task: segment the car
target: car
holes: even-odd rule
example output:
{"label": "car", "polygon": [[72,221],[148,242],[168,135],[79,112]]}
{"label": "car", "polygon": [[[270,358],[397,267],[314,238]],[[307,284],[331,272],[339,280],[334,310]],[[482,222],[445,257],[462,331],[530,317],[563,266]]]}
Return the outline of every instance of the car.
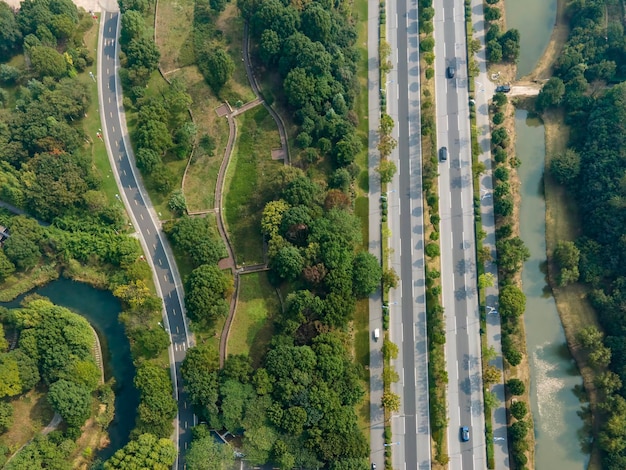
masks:
{"label": "car", "polygon": [[447,147],[443,146],[445,147],[441,147],[439,151],[439,159],[442,163],[443,162],[447,160],[448,150],[447,152]]}
{"label": "car", "polygon": [[507,93],[511,91],[511,89],[510,85],[501,85],[496,87],[496,92]]}
{"label": "car", "polygon": [[372,463],[371,465],[371,469],[373,470],[377,470],[375,469],[377,468],[375,463]]}
{"label": "car", "polygon": [[465,426],[464,426],[462,427],[461,428],[461,440],[464,442],[468,442],[470,439],[470,434],[469,427]]}
{"label": "car", "polygon": [[374,341],[378,341],[378,340],[380,337],[380,330],[379,328],[375,328],[373,334]]}
{"label": "car", "polygon": [[451,79],[454,78],[455,74],[455,67],[453,66],[448,66],[446,70],[446,74],[447,78]]}

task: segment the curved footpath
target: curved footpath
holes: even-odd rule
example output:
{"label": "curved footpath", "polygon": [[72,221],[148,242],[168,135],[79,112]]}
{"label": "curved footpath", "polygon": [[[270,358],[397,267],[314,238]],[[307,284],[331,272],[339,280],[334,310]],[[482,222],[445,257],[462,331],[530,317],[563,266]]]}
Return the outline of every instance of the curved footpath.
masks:
{"label": "curved footpath", "polygon": [[256,98],[233,111],[228,102],[218,108],[219,115],[227,117],[229,128],[229,136],[224,155],[218,174],[215,192],[215,197],[218,231],[226,246],[229,257],[219,263],[222,269],[231,269],[234,279],[234,291],[232,295],[228,314],[220,338],[219,356],[220,360],[220,367],[223,367],[227,354],[227,346],[230,330],[235,316],[238,299],[240,280],[240,274],[263,271],[268,269],[266,264],[243,267],[237,265],[235,254],[226,227],[223,214],[223,192],[225,179],[237,133],[237,125],[234,118],[246,111],[260,104],[266,108],[276,123],[280,138],[281,144],[279,155],[272,150],[272,158],[278,159],[282,158],[285,164],[290,165],[289,156],[288,140],[283,121],[274,109],[264,101],[252,69],[249,53],[249,41],[248,24],[246,23],[244,28],[243,45],[243,59],[250,84]]}
{"label": "curved footpath", "polygon": [[118,6],[114,2],[106,0],[100,20],[99,40],[97,54],[97,78],[100,113],[104,140],[114,176],[120,192],[119,197],[125,206],[152,271],[158,296],[163,299],[163,322],[172,342],[168,349],[172,380],[174,387],[173,394],[178,403],[178,411],[175,423],[175,442],[178,451],[175,468],[185,469],[183,450],[191,443],[191,429],[197,421],[186,393],[183,389],[180,368],[189,347],[193,346],[193,337],[189,336],[184,307],[182,284],[171,249],[162,231],[160,222],[148,196],[136,167],[125,119],[121,82],[118,72],[120,66],[118,37],[120,26],[120,15]]}

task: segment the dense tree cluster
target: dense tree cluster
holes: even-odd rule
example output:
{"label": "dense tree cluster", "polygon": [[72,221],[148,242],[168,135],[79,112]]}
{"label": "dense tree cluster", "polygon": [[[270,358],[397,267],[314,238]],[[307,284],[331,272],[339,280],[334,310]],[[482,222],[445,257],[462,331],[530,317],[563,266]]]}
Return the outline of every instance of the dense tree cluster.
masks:
{"label": "dense tree cluster", "polygon": [[175,248],[187,257],[188,261],[195,267],[205,264],[217,264],[219,260],[227,257],[228,255],[223,242],[216,231],[210,224],[208,218],[182,217],[182,218],[169,222],[164,226],[164,230],[172,242]]}
{"label": "dense tree cluster", "polygon": [[259,56],[268,69],[278,70],[287,102],[294,111],[296,122],[300,127],[300,133],[296,139],[298,146],[304,149],[315,147],[316,153],[324,157],[331,157],[337,166],[348,166],[362,149],[362,142],[356,134],[356,116],[352,111],[357,90],[356,67],[358,55],[354,47],[356,32],[353,19],[348,15],[345,2],[312,1],[299,9],[295,4],[272,0],[260,2],[252,0],[240,0],[238,4],[245,18],[249,21],[251,32],[259,47]]}
{"label": "dense tree cluster", "polygon": [[[260,369],[253,370],[246,356],[230,356],[222,370],[218,371],[217,351],[205,346],[190,350],[182,369],[187,389],[199,415],[211,428],[224,429],[243,436],[243,450],[247,460],[258,464],[270,461],[285,469],[296,467],[314,468],[330,462],[337,464],[352,461],[356,464],[345,468],[363,468],[368,449],[363,436],[356,425],[354,407],[363,397],[358,368],[352,361],[344,345],[347,338],[337,331],[319,334],[308,344],[303,344],[286,331],[275,337]],[[301,294],[292,297],[287,303],[294,315],[303,302]],[[211,451],[201,439],[193,443],[203,450],[201,455]],[[312,296],[308,296],[309,301],[314,301]]]}
{"label": "dense tree cluster", "polygon": [[626,47],[622,21],[604,10],[609,7],[604,0],[573,1],[569,4],[570,36],[557,61],[555,72],[557,76],[545,85],[541,93],[540,110],[553,106],[562,106],[566,112],[566,121],[571,128],[569,148],[561,154],[553,156],[550,171],[556,181],[566,186],[577,202],[583,233],[574,243],[562,242],[555,248],[554,259],[559,269],[558,282],[562,284],[579,280],[590,285],[593,290],[590,297],[606,336],[594,329],[580,331],[577,338],[588,353],[589,363],[599,371],[595,381],[603,396],[598,412],[604,425],[595,440],[603,453],[603,469],[616,470],[626,467],[626,434],[622,425],[626,419],[626,336],[623,326],[626,320],[623,309],[625,299],[626,271],[624,259],[624,228],[626,224],[623,201],[626,195],[622,178],[626,169],[623,156],[626,152],[625,129],[626,84],[620,83],[609,89],[606,84],[621,82],[626,72]]}
{"label": "dense tree cluster", "polygon": [[56,306],[44,299],[35,299],[29,301],[23,308],[10,310],[4,309],[0,312],[0,320],[18,331],[19,338],[18,347],[8,352],[0,351],[0,396],[15,396],[29,391],[42,380],[49,387],[48,400],[53,408],[58,412],[70,428],[79,429],[91,413],[92,393],[99,385],[101,374],[93,356],[94,336],[86,320],[64,308]]}
{"label": "dense tree cluster", "polygon": [[130,442],[123,448],[117,451],[104,465],[104,470],[117,470],[140,469],[147,468],[155,470],[167,470],[171,468],[176,459],[176,448],[171,440],[167,438],[159,438],[154,435],[146,432]]}

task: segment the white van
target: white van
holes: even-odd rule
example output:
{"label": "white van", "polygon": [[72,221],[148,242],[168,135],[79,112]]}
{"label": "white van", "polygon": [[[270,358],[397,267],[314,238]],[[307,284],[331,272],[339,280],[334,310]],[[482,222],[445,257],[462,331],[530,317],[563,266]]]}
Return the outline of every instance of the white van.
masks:
{"label": "white van", "polygon": [[375,341],[379,341],[378,340],[380,336],[380,329],[378,328],[377,327],[374,331],[373,336]]}

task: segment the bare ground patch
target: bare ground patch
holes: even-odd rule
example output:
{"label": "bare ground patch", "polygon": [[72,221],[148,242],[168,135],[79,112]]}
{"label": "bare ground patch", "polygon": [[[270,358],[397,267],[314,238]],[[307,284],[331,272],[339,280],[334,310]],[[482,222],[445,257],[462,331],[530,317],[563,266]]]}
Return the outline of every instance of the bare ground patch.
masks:
{"label": "bare ground patch", "polygon": [[169,72],[173,70],[193,63],[195,59],[193,53],[192,40],[194,5],[194,0],[159,0],[156,21],[156,42],[161,54],[160,66],[164,73]]}

